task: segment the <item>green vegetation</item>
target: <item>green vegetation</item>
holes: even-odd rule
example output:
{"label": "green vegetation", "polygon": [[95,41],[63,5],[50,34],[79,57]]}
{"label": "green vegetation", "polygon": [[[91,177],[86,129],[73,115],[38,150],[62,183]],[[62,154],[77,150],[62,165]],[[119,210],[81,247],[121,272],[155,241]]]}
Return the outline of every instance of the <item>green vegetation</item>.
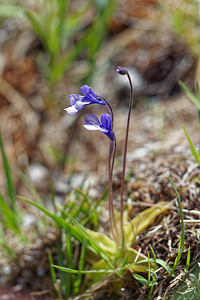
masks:
{"label": "green vegetation", "polygon": [[189,89],[184,85],[185,84],[181,82],[179,83],[182,88],[185,92],[186,94],[189,98],[195,105],[197,109],[198,113],[199,123],[200,125],[200,91],[198,82],[197,84],[197,91],[196,95]]}
{"label": "green vegetation", "polygon": [[161,4],[163,8],[164,12],[164,16],[167,22],[170,22],[171,28],[172,26],[173,31],[183,38],[183,40],[187,42],[191,49],[194,55],[199,59],[200,48],[199,25],[199,18],[200,18],[199,14],[200,4],[198,0],[191,1],[185,0],[178,0],[172,3],[171,1],[162,2]]}
{"label": "green vegetation", "polygon": [[[88,71],[84,80],[91,81],[95,66],[96,56],[107,34],[107,28],[110,18],[114,11],[116,3],[116,0],[112,0],[108,2],[99,0],[93,1],[88,0],[81,2],[78,11],[74,12],[70,10],[70,0],[42,0],[38,5],[35,1],[35,9],[27,8],[22,4],[15,5],[7,4],[0,4],[0,17],[18,17],[27,19],[32,29],[38,37],[45,49],[45,53],[41,53],[38,57],[38,62],[40,66],[41,70],[48,82],[51,92],[53,92],[55,84],[61,80],[72,63],[79,58],[80,54],[84,52],[85,58],[88,63]],[[88,29],[84,22],[84,16],[89,8],[93,7],[95,13],[95,17]],[[81,36],[77,39],[76,34],[81,32]]]}
{"label": "green vegetation", "polygon": [[196,150],[188,133],[184,125],[183,124],[183,128],[185,132],[187,138],[190,146],[191,152],[194,158],[199,165],[200,163],[200,158],[199,154]]}
{"label": "green vegetation", "polygon": [[21,236],[20,224],[21,222],[21,215],[18,207],[16,201],[16,193],[15,188],[12,177],[12,173],[10,165],[6,155],[4,147],[1,132],[0,134],[0,148],[2,159],[5,177],[6,183],[6,193],[4,196],[1,192],[0,195],[0,222],[2,226],[2,228],[0,228],[0,244],[9,255],[14,256],[14,254],[13,250],[11,250],[7,244],[4,230],[8,229],[18,236]]}
{"label": "green vegetation", "polygon": [[[70,208],[66,208],[60,207],[56,214],[49,211],[38,204],[20,196],[20,198],[35,206],[52,219],[59,227],[63,229],[66,234],[67,255],[68,257],[66,267],[62,266],[54,265],[55,268],[68,273],[72,275],[77,273],[77,278],[74,282],[76,289],[72,288],[71,292],[73,293],[78,292],[77,279],[80,287],[80,274],[87,274],[86,279],[86,287],[102,279],[107,274],[115,274],[119,276],[127,269],[131,270],[133,272],[148,272],[148,258],[138,252],[130,247],[137,235],[144,231],[154,220],[157,216],[169,208],[168,203],[161,203],[150,208],[137,215],[134,219],[129,222],[127,212],[124,216],[124,224],[126,224],[124,229],[125,235],[124,249],[122,249],[108,236],[102,233],[96,232],[83,226],[71,213]],[[78,264],[79,268],[74,270],[73,260],[72,245],[72,239],[75,243],[74,238],[82,245],[79,263]],[[90,270],[83,270],[85,264],[89,263],[84,261],[85,251],[90,252]],[[161,263],[159,259],[157,263]],[[86,203],[90,202],[88,199]],[[68,285],[66,283],[65,289]]]}

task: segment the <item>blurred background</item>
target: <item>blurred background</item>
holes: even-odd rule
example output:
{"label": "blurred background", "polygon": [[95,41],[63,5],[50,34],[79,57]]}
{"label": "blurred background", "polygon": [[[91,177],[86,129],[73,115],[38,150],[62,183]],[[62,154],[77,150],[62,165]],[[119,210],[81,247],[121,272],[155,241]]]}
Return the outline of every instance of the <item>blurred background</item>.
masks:
{"label": "blurred background", "polygon": [[[117,168],[120,164],[127,115],[129,96],[128,80],[116,73],[116,67],[120,65],[128,68],[133,81],[136,104],[131,125],[128,153],[129,161],[144,157],[148,154],[183,152],[187,143],[182,126],[184,122],[195,144],[199,141],[198,122],[198,109],[186,96],[179,84],[180,80],[195,93],[200,77],[199,57],[200,53],[200,0],[167,0],[163,1],[155,0],[31,0],[0,0],[0,128],[5,150],[11,169],[17,195],[31,196],[21,176],[21,172],[31,181],[43,199],[47,199],[53,186],[54,192],[58,200],[62,199],[69,190],[69,185],[78,186],[87,174],[88,182],[93,183],[101,178],[108,179],[105,175],[108,149],[108,140],[100,133],[86,131],[82,126],[84,117],[88,112],[102,113],[101,109],[94,105],[86,108],[78,114],[73,116],[67,115],[63,108],[69,107],[69,94],[80,94],[80,86],[86,84],[92,87],[96,94],[103,96],[112,104],[115,117],[114,127],[117,138]],[[3,161],[0,159],[0,187],[2,195],[6,193]],[[30,209],[19,199],[19,205],[27,210],[30,222]]]}
{"label": "blurred background", "polygon": [[[89,134],[81,126],[85,111],[73,117],[66,114],[63,109],[69,105],[68,97],[71,93],[80,94],[80,85],[89,84],[96,93],[106,98],[113,105],[117,122],[114,130],[123,132],[125,123],[129,92],[127,80],[116,73],[116,66],[121,65],[128,68],[132,76],[137,105],[130,137],[130,152],[150,142],[156,150],[177,145],[182,142],[177,135],[183,121],[194,121],[189,101],[185,101],[178,81],[183,81],[188,87],[193,88],[198,77],[199,35],[199,1],[165,1],[149,0],[139,1],[135,0],[57,1],[5,1],[1,0],[0,13],[0,72],[1,76],[0,93],[0,114],[1,130],[10,162],[23,170],[48,173],[60,169],[67,173],[73,170],[82,171],[89,170],[100,171],[107,151],[107,144],[104,137],[95,133]],[[118,135],[118,154],[122,153],[120,145],[123,139],[123,134]],[[95,105],[86,111],[95,110]],[[92,156],[88,154],[92,150]]]}

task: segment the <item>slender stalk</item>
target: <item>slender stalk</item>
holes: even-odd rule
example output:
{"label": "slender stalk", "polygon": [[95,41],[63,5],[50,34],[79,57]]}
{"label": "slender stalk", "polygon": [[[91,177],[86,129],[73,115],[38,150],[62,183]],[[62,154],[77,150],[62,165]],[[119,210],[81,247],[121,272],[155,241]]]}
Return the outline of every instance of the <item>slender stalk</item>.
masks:
{"label": "slender stalk", "polygon": [[199,125],[199,131],[200,129],[200,110],[198,110],[198,118],[199,122],[198,127]]}
{"label": "slender stalk", "polygon": [[108,169],[109,175],[108,173],[109,179],[109,217],[110,229],[113,239],[115,239],[114,227],[113,225],[114,221],[113,210],[114,205],[113,204],[112,187],[112,170],[111,172],[112,165],[111,163],[112,159],[113,147],[113,143],[114,142],[110,141],[110,148],[108,165]]}
{"label": "slender stalk", "polygon": [[106,104],[106,108],[107,112],[111,115],[112,119],[112,127],[113,129],[114,120],[114,116],[112,108],[110,104],[105,98],[101,97],[104,101]]}
{"label": "slender stalk", "polygon": [[[113,171],[115,158],[116,154],[116,136],[114,139],[114,146],[112,160],[110,172],[110,178],[111,176],[110,181],[112,182]],[[115,219],[114,214],[114,204],[112,207],[113,214],[113,218]],[[116,220],[113,221],[116,223]],[[112,190],[112,186],[111,184],[111,188]],[[112,201],[113,203],[113,198]]]}
{"label": "slender stalk", "polygon": [[116,139],[115,137],[113,142],[112,140],[110,143],[109,163],[109,215],[110,227],[113,238],[117,243],[118,229],[117,231],[116,219],[114,211],[113,195],[112,182],[113,172],[114,164],[116,153]]}
{"label": "slender stalk", "polygon": [[126,70],[126,74],[121,74],[123,75],[127,75],[130,87],[130,95],[129,108],[127,122],[125,140],[124,144],[123,161],[123,165],[121,182],[121,186],[120,201],[120,222],[121,230],[122,242],[123,240],[124,233],[123,228],[123,217],[124,203],[123,199],[125,186],[125,175],[126,165],[127,151],[128,141],[129,127],[130,123],[131,111],[134,103],[134,107],[135,105],[133,91],[133,87],[130,75],[129,76],[128,70]]}
{"label": "slender stalk", "polygon": [[[109,204],[109,220],[111,233],[113,237],[113,239],[117,241],[118,232],[117,228],[116,219],[114,211],[113,194],[112,182],[113,174],[114,163],[116,154],[116,138],[114,135],[114,140],[110,142],[109,161]],[[112,130],[113,128],[114,120],[114,116],[112,108],[110,104],[107,100],[103,98],[106,104],[106,109],[108,113],[112,116]]]}

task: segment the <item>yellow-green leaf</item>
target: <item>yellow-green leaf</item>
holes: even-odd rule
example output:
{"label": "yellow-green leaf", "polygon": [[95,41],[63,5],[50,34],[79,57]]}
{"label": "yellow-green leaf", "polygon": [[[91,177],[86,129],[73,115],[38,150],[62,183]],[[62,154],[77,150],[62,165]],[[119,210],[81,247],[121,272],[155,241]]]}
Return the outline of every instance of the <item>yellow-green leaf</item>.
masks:
{"label": "yellow-green leaf", "polygon": [[115,241],[114,241],[106,235],[102,233],[91,231],[93,230],[87,229],[86,228],[87,233],[98,242],[99,246],[105,251],[114,256],[115,255],[118,253],[118,249],[116,244]]}
{"label": "yellow-green leaf", "polygon": [[169,209],[169,205],[168,202],[162,202],[160,203],[155,205],[147,209],[137,215],[131,222],[124,224],[125,244],[126,247],[129,247],[134,241],[137,235],[141,234],[142,232],[154,222],[156,217],[168,209]]}

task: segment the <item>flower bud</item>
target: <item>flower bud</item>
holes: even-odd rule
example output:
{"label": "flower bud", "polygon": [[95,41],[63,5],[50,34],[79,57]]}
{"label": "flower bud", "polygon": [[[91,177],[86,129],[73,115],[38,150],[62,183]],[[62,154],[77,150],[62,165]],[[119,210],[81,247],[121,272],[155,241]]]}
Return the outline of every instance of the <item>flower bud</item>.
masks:
{"label": "flower bud", "polygon": [[122,75],[127,75],[128,71],[127,68],[119,66],[117,68],[117,72]]}

